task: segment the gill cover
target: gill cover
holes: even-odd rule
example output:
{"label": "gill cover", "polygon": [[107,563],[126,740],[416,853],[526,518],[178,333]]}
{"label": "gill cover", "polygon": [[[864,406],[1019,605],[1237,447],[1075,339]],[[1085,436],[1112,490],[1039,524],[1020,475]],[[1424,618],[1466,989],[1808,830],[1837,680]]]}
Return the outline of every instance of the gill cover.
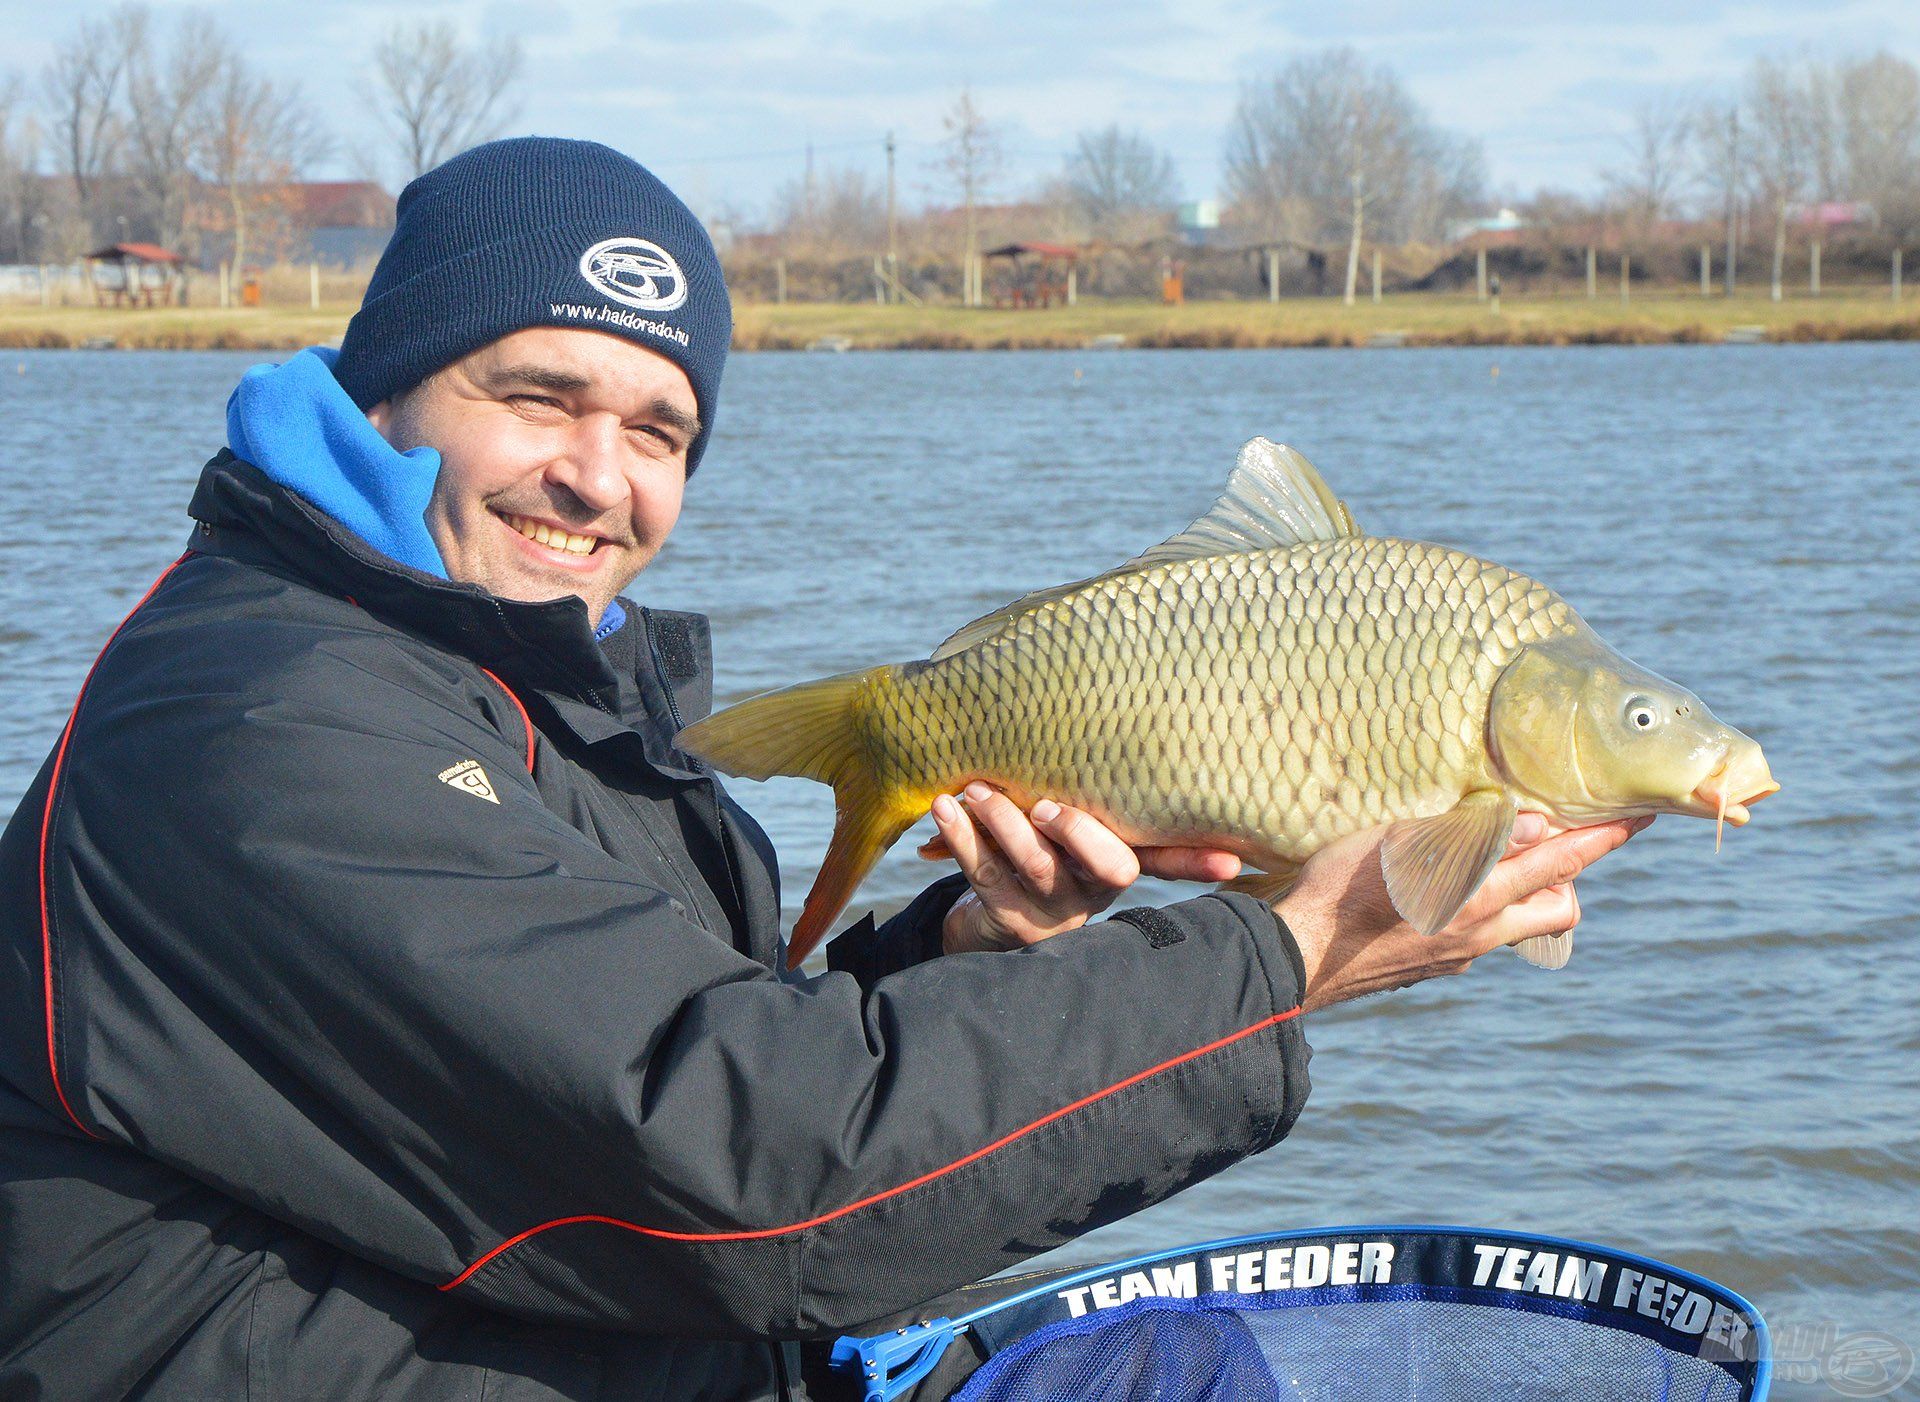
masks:
{"label": "gill cover", "polygon": [[1489,747],[1502,776],[1524,795],[1523,807],[1537,807],[1574,826],[1658,812],[1699,813],[1698,790],[1734,756],[1759,749],[1748,737],[1718,721],[1693,693],[1627,660],[1584,627],[1523,648],[1496,681],[1489,711]]}

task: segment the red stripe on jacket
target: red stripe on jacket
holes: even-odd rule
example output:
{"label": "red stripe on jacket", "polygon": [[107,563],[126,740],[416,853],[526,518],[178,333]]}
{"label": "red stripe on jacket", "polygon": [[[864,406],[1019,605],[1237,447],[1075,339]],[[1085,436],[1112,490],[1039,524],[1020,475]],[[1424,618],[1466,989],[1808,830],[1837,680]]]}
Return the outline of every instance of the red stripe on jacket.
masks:
{"label": "red stripe on jacket", "polygon": [[535,765],[535,729],[526,708],[517,695],[499,676],[489,669],[481,666],[480,670],[500,688],[507,695],[522,719],[524,730],[526,754],[526,766],[529,773],[533,773]]}
{"label": "red stripe on jacket", "polygon": [[43,988],[47,1058],[51,1081],[58,1103],[71,1121],[88,1136],[97,1139],[103,1137],[80,1120],[69,1101],[61,1082],[57,1060],[52,928],[50,905],[49,854],[53,815],[67,750],[80,708],[93,675],[107,651],[141,607],[145,605],[172,572],[195,552],[188,551],[161,573],[114,630],[88,670],[61,736],[56,751],[41,822],[38,871],[43,964]]}
{"label": "red stripe on jacket", "polygon": [[1298,1016],[1303,1009],[1297,1006],[1139,1072],[1063,1106],[947,1164],[899,1184],[810,1219],[772,1228],[704,1233],[675,1231],[645,1227],[616,1218],[589,1214],[556,1219],[525,1230],[492,1249],[439,1289],[444,1292],[458,1288],[500,1255],[540,1233],[561,1226],[590,1223],[614,1227],[652,1238],[676,1242],[709,1243],[761,1240],[808,1230],[904,1193],[960,1169],[1072,1113],[1148,1079]]}

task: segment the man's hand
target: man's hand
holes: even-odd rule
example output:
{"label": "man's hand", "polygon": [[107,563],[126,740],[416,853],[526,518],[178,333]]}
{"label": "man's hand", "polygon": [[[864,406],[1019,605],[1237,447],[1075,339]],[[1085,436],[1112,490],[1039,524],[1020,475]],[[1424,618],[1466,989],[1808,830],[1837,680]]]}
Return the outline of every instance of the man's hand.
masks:
{"label": "man's hand", "polygon": [[1477,956],[1532,936],[1570,931],[1581,913],[1572,883],[1579,873],[1650,823],[1651,817],[1610,822],[1549,835],[1545,818],[1524,812],[1516,820],[1508,852],[1453,921],[1437,935],[1427,938],[1402,920],[1386,892],[1379,854],[1386,827],[1349,835],[1325,847],[1308,861],[1293,888],[1274,905],[1294,936],[1305,966],[1306,986],[1302,1004],[1307,1010],[1465,970]]}
{"label": "man's hand", "polygon": [[1141,875],[1216,883],[1238,875],[1240,860],[1228,852],[1164,847],[1132,848],[1088,812],[1042,799],[1027,814],[1004,795],[979,782],[969,784],[959,800],[943,794],[931,806],[940,837],[920,850],[927,856],[953,855],[972,887],[951,909],[943,925],[943,946],[946,953],[1014,949],[1081,926],[1108,906]]}

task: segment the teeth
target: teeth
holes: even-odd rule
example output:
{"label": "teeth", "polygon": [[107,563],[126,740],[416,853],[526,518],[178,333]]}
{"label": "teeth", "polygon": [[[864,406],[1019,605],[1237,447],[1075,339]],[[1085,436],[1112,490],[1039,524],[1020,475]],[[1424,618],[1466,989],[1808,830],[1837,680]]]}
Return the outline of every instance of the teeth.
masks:
{"label": "teeth", "polygon": [[516,515],[507,514],[502,518],[517,532],[549,548],[579,555],[591,554],[598,542],[594,536],[572,534]]}

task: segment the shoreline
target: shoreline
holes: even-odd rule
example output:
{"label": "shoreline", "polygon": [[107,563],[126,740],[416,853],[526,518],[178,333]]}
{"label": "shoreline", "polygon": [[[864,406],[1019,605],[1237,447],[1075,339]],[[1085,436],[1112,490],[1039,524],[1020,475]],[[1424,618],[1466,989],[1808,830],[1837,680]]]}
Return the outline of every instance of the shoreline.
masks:
{"label": "shoreline", "polygon": [[[1842,289],[1817,298],[1803,293],[1774,303],[1764,292],[1727,298],[1669,291],[1650,291],[1625,304],[1580,296],[1507,297],[1499,314],[1469,294],[1411,294],[1345,307],[1337,298],[1294,298],[1275,303],[1195,302],[1172,308],[1145,301],[1093,301],[1041,311],[835,304],[735,304],[735,351],[1008,350],[1459,347],[1920,341],[1920,295],[1895,305],[1885,289]],[[336,341],[355,308],[343,303],[313,309],[170,309],[0,307],[0,349],[162,349],[277,351]]]}

